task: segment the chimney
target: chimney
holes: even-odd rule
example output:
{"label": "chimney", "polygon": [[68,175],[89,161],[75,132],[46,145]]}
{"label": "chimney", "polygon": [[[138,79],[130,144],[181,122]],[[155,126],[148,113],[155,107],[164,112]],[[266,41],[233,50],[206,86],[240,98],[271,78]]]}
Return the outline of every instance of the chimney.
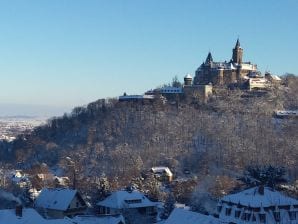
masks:
{"label": "chimney", "polygon": [[260,185],[258,188],[258,192],[260,195],[264,195],[264,185]]}
{"label": "chimney", "polygon": [[16,215],[16,216],[21,217],[22,217],[23,210],[23,206],[21,204],[17,204],[16,207],[15,211]]}

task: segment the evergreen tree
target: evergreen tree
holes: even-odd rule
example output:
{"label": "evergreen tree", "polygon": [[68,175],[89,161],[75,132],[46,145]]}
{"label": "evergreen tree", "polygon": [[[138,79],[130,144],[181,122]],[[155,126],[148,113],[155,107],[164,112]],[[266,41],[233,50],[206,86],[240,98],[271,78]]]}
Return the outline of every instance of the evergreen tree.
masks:
{"label": "evergreen tree", "polygon": [[275,167],[271,165],[267,165],[269,166],[248,166],[244,172],[244,176],[239,179],[244,182],[247,186],[253,186],[262,185],[267,186],[273,188],[275,188],[277,184],[282,183],[287,181],[284,177],[285,173],[285,168],[283,167]]}

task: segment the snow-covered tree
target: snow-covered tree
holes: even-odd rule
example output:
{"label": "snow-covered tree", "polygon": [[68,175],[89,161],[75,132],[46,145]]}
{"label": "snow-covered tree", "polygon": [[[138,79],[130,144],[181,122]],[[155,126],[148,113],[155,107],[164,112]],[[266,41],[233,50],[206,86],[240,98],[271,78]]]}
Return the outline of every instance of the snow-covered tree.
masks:
{"label": "snow-covered tree", "polygon": [[269,166],[248,166],[244,172],[244,176],[239,179],[244,182],[247,186],[251,186],[262,185],[270,187],[275,188],[277,184],[281,183],[286,182],[286,180],[284,176],[285,174],[285,168],[283,167],[275,167],[271,165],[267,165]]}

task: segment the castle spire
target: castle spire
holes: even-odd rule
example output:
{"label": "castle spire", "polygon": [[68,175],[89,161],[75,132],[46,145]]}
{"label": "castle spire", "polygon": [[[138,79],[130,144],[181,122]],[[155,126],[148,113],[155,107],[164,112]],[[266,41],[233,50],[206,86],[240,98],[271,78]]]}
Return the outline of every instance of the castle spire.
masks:
{"label": "castle spire", "polygon": [[211,52],[209,52],[206,59],[205,63],[207,64],[211,64],[209,63],[213,62],[213,58],[212,57]]}
{"label": "castle spire", "polygon": [[237,38],[237,42],[236,43],[235,48],[240,48],[240,43],[239,38]]}

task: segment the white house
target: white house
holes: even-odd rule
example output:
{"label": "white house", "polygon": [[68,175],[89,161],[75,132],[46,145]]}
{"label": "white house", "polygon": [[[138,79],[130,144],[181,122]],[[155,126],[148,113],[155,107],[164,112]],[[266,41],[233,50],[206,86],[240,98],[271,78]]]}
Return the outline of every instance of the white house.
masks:
{"label": "white house", "polygon": [[267,187],[260,186],[260,187],[251,188],[235,194],[228,195],[222,198],[217,207],[220,219],[227,223],[235,223],[240,224],[245,223],[262,224],[273,224],[277,223],[282,224],[298,224],[298,200],[285,196],[279,192]]}
{"label": "white house", "polygon": [[83,214],[87,207],[85,202],[80,195],[77,190],[75,190],[64,188],[60,188],[52,189],[44,188],[39,195],[34,203],[36,208],[44,217],[49,218],[62,218],[66,216],[73,216]]}
{"label": "white house", "polygon": [[220,224],[219,219],[216,218],[212,216],[208,215],[201,214],[199,213],[186,210],[185,209],[175,208],[172,212],[169,217],[165,222],[164,224]]}
{"label": "white house", "polygon": [[168,167],[159,166],[157,167],[153,167],[152,166],[151,171],[157,179],[162,180],[160,181],[164,181],[171,182],[173,179],[173,173],[171,171]]}
{"label": "white house", "polygon": [[156,219],[157,211],[157,207],[158,203],[150,201],[146,196],[141,193],[137,191],[129,191],[121,190],[112,193],[112,194],[102,201],[98,202],[97,204],[99,211],[99,215],[113,215],[122,214],[125,218],[128,223],[152,223]]}

